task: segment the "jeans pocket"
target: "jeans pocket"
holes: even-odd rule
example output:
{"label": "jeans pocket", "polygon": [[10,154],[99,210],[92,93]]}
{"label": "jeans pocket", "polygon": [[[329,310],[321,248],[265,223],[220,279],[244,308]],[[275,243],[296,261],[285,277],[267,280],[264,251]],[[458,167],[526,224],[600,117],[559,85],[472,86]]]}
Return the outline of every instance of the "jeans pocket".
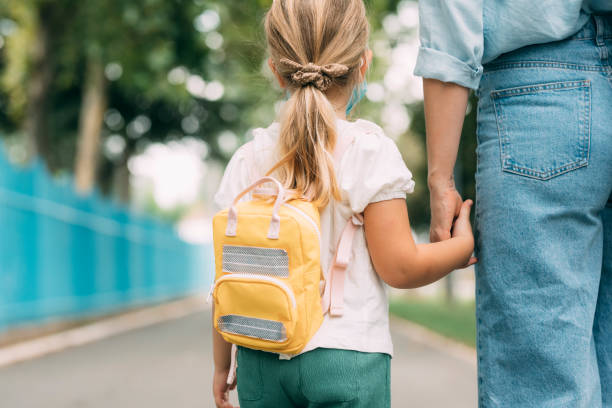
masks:
{"label": "jeans pocket", "polygon": [[358,376],[357,359],[358,351],[319,348],[308,352],[301,356],[300,366],[301,388],[303,394],[309,402],[317,404],[339,404],[357,399],[358,390]]}
{"label": "jeans pocket", "polygon": [[588,165],[590,143],[591,85],[589,80],[570,81],[536,84],[492,91],[491,96],[494,106],[500,141],[501,163],[502,171],[541,180],[546,180]]}
{"label": "jeans pocket", "polygon": [[242,347],[238,347],[237,366],[237,384],[239,399],[242,401],[257,401],[261,399],[263,395],[263,385],[261,363],[261,354],[262,352]]}

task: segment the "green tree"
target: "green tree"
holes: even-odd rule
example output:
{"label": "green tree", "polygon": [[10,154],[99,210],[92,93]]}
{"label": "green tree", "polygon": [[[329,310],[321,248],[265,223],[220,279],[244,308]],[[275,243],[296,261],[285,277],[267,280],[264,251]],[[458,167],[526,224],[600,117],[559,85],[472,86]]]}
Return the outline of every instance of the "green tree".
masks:
{"label": "green tree", "polygon": [[[82,190],[90,189],[95,182],[105,192],[113,192],[127,201],[129,195],[127,162],[150,142],[180,139],[185,136],[196,137],[208,143],[210,158],[225,162],[231,154],[217,142],[220,132],[232,130],[242,142],[252,127],[263,126],[273,120],[275,103],[282,95],[265,65],[266,53],[262,22],[271,0],[239,1],[204,0],[93,0],[86,2],[63,0],[6,0],[0,3],[0,24],[14,24],[13,34],[3,36],[5,44],[0,50],[0,128],[3,134],[21,134],[28,142],[31,153],[40,155],[54,173],[75,171],[75,180]],[[411,119],[411,127],[399,140],[400,147],[405,153],[417,181],[417,189],[408,202],[413,225],[419,229],[427,228],[429,217],[422,102],[407,106]],[[461,166],[458,176],[465,196],[473,198],[475,108],[466,119],[460,155]],[[372,28],[372,42],[387,41],[393,46],[396,39],[388,38],[382,29],[383,18],[396,11],[399,0],[367,0],[367,6]],[[365,102],[358,107],[358,115],[379,122],[380,104]],[[386,56],[375,56],[374,67],[370,73],[370,81],[379,81],[386,72]],[[212,97],[205,92],[209,84],[223,85],[222,93]],[[409,156],[413,150],[423,157],[419,160]],[[115,149],[101,151],[101,146],[111,146]]]}
{"label": "green tree", "polygon": [[[212,143],[220,130],[234,127],[240,117],[234,113],[241,102],[240,97],[219,99],[223,92],[219,82],[211,81],[215,76],[222,77],[224,56],[219,43],[224,40],[216,31],[218,14],[213,8],[215,2],[197,2],[186,0],[141,0],[126,2],[115,0],[86,2],[31,0],[24,1],[10,0],[0,12],[16,23],[16,32],[7,38],[7,46],[3,56],[3,89],[9,103],[3,128],[18,127],[31,141],[31,153],[40,155],[53,171],[75,168],[75,178],[78,188],[86,191],[93,186],[97,169],[101,168],[101,186],[107,186],[116,173],[127,174],[125,167],[130,155],[148,142],[181,137],[188,133]],[[125,150],[111,158],[104,158],[99,166],[101,139],[112,133],[124,140]],[[196,95],[187,91],[185,81],[193,79],[215,84],[217,89],[216,95]],[[105,124],[104,117],[110,112],[120,119]],[[175,69],[184,78],[170,81],[170,73]],[[185,117],[194,117],[198,124],[185,127]],[[219,153],[218,149],[212,148],[213,156]],[[202,13],[208,11],[207,17],[202,20]]]}

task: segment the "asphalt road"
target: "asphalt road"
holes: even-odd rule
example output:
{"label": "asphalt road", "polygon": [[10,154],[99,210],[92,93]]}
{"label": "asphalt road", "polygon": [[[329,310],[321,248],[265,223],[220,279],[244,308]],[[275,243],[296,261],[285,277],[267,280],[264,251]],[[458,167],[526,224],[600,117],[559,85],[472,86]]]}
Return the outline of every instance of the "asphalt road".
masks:
{"label": "asphalt road", "polygon": [[[0,369],[0,408],[163,408],[214,407],[210,393],[212,368],[209,312],[205,311],[115,336],[96,342]],[[473,364],[451,356],[436,348],[412,341],[395,327],[392,331],[396,354],[392,361],[392,407],[439,408],[476,408],[476,370]]]}

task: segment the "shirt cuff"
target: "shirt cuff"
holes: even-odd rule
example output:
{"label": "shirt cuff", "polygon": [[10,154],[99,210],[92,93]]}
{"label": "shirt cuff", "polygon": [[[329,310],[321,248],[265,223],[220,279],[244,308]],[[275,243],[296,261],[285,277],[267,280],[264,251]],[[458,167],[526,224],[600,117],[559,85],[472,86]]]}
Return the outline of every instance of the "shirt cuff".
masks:
{"label": "shirt cuff", "polygon": [[452,82],[471,89],[477,89],[482,75],[483,69],[482,64],[475,67],[464,62],[453,56],[431,48],[420,47],[416,65],[413,75],[429,78],[437,79],[443,82]]}

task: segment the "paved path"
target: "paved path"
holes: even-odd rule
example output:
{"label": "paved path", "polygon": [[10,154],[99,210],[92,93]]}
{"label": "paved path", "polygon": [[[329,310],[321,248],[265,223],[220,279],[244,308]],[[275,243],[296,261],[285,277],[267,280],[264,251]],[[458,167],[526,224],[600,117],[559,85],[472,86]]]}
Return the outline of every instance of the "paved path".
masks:
{"label": "paved path", "polygon": [[[214,407],[210,395],[212,367],[210,352],[209,312],[205,311],[125,333],[96,342],[0,369],[0,407],[5,408],[124,408],[177,408]],[[392,331],[396,353],[392,363],[392,407],[438,408],[476,408],[476,370],[474,364],[418,342],[413,342],[397,324]]]}

